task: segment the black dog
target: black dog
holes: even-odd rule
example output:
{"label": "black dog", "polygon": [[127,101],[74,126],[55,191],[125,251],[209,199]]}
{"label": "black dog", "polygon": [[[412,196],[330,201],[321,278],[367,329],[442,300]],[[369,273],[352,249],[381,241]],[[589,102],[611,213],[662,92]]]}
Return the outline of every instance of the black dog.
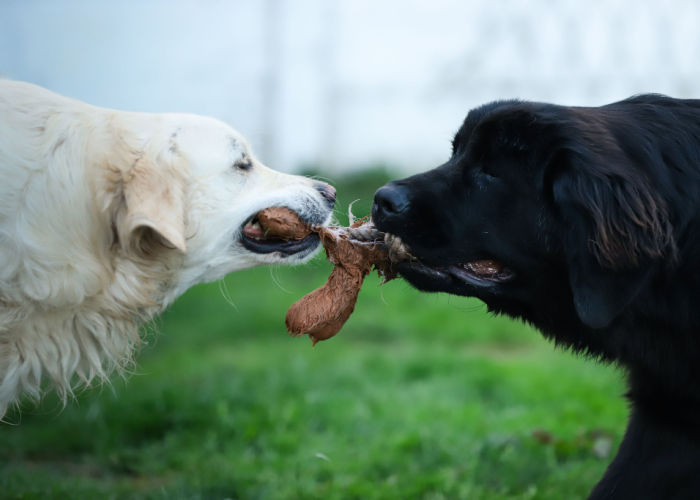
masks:
{"label": "black dog", "polygon": [[491,103],[471,111],[453,140],[452,156],[445,164],[425,173],[389,183],[376,192],[372,215],[377,228],[400,237],[419,259],[399,266],[401,275],[420,290],[475,296],[484,301],[490,310],[527,320],[557,343],[626,367],[632,414],[618,454],[591,495],[591,499],[700,499],[700,100],[680,100],[657,95],[643,95],[598,108],[566,107],[539,103],[508,101]]}

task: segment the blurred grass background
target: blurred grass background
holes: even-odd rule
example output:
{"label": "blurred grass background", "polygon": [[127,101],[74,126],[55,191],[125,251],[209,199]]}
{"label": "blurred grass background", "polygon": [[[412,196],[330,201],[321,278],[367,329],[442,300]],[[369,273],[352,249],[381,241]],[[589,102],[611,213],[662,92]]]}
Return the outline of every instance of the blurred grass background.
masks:
{"label": "blurred grass background", "polygon": [[[489,315],[478,300],[418,293],[399,279],[382,286],[374,274],[365,283],[355,312],[339,335],[312,348],[308,338],[289,338],[284,329],[284,312],[296,299],[324,282],[331,269],[322,255],[301,268],[262,268],[234,273],[222,282],[198,286],[188,292],[159,319],[139,357],[135,373],[125,380],[115,377],[112,385],[85,391],[64,409],[53,395],[9,414],[0,429],[0,498],[159,499],[584,499],[604,470],[619,443],[626,418],[623,381],[619,371],[554,349],[534,330],[518,322]],[[368,213],[373,191],[391,176],[384,169],[376,169],[340,179],[329,179],[338,189],[337,220],[347,224],[347,204],[359,197],[352,210],[359,216]]]}

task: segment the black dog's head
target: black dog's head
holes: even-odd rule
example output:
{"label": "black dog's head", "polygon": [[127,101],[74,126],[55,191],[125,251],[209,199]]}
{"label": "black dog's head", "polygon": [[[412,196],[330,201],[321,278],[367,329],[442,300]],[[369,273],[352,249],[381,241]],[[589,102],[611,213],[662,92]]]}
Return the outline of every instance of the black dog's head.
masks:
{"label": "black dog's head", "polygon": [[539,324],[555,323],[557,317],[576,317],[581,326],[597,329],[607,327],[622,313],[649,279],[650,268],[674,252],[671,215],[664,199],[658,194],[663,182],[651,169],[659,162],[654,131],[643,118],[644,98],[626,101],[630,107],[577,108],[516,101],[496,102],[471,111],[454,138],[451,159],[433,170],[387,184],[377,191],[371,216],[379,229],[400,237],[419,260],[401,264],[398,269],[402,276],[420,290],[477,296],[495,310],[519,316]]}

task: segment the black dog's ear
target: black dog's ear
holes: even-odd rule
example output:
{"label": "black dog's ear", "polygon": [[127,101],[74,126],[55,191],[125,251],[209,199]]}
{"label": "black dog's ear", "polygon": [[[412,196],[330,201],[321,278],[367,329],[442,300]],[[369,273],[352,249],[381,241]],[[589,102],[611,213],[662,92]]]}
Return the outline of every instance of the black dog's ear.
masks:
{"label": "black dog's ear", "polygon": [[632,302],[648,279],[653,261],[665,256],[674,257],[675,243],[666,203],[652,187],[642,171],[635,166],[621,151],[607,144],[609,151],[602,151],[595,158],[587,151],[566,150],[558,156],[557,165],[552,166],[552,194],[563,223],[563,244],[569,272],[569,279],[577,313],[582,322],[593,329],[605,328]]}
{"label": "black dog's ear", "polygon": [[586,325],[595,329],[605,328],[631,303],[647,280],[649,275],[649,267],[613,269],[600,262],[591,247],[597,245],[591,235],[596,231],[587,226],[587,216],[578,210],[569,207],[562,210],[567,232],[564,242],[569,278],[575,309],[580,320]]}

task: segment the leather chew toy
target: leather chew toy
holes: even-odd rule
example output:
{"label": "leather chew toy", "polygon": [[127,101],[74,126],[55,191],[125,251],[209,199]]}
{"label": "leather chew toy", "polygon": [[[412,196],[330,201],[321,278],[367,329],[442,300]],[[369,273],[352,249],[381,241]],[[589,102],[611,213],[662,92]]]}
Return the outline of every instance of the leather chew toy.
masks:
{"label": "leather chew toy", "polygon": [[320,340],[328,339],[338,332],[353,312],[363,280],[374,267],[386,282],[396,277],[396,273],[392,270],[392,264],[411,258],[408,250],[398,238],[389,236],[378,231],[371,222],[359,221],[349,227],[328,227],[316,226],[310,227],[301,222],[293,211],[279,207],[261,211],[257,216],[261,226],[272,233],[290,239],[301,239],[312,231],[318,234],[326,252],[327,257],[334,267],[326,283],[298,300],[289,308],[285,320],[286,326],[291,335],[298,336],[308,334],[314,345]]}
{"label": "leather chew toy", "polygon": [[284,240],[300,240],[309,235],[312,231],[308,225],[301,221],[296,213],[290,209],[285,207],[271,207],[257,213],[252,224],[245,225],[244,233],[251,237],[263,238],[272,237]]}
{"label": "leather chew toy", "polygon": [[[364,279],[374,266],[386,282],[396,276],[392,271],[388,249],[381,238],[383,234],[373,229],[370,223],[363,226],[346,228],[342,227],[316,228],[329,260],[334,267],[326,283],[319,288],[306,295],[291,306],[287,313],[285,321],[288,331],[293,335],[309,334],[314,344],[318,341],[330,338],[339,331],[352,313]],[[357,239],[360,235],[368,239]]]}

